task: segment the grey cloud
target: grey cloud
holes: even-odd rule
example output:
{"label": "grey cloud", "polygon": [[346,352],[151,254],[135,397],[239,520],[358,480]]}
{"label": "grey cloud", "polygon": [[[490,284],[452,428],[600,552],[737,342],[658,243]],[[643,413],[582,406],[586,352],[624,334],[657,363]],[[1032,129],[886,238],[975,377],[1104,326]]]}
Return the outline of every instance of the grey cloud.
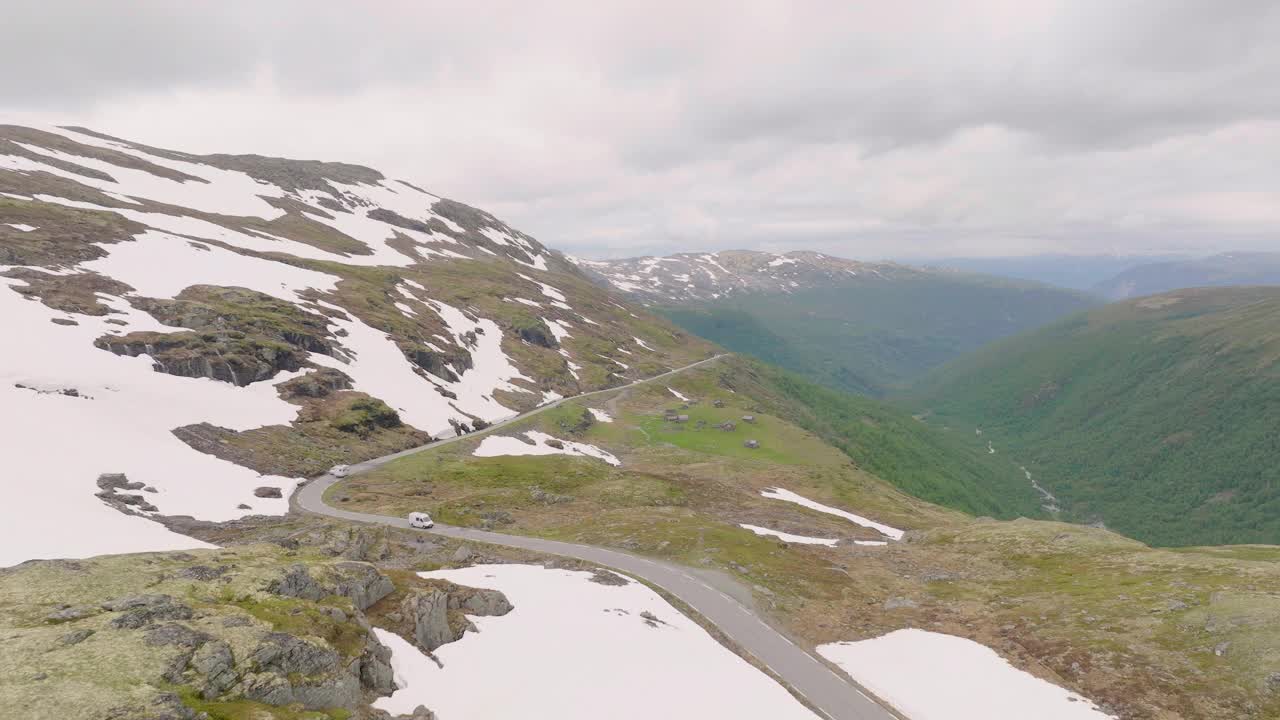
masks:
{"label": "grey cloud", "polygon": [[1280,225],[1280,175],[1272,161],[1280,149],[1280,7],[1266,0],[1211,3],[1190,0],[873,3],[499,3],[477,8],[451,3],[258,2],[178,3],[144,0],[125,3],[19,1],[7,3],[0,44],[0,111],[51,112],[118,135],[194,151],[256,152],[362,162],[499,213],[552,245],[591,254],[745,246],[818,249],[844,255],[975,253],[1000,250],[1223,249],[1266,246]]}

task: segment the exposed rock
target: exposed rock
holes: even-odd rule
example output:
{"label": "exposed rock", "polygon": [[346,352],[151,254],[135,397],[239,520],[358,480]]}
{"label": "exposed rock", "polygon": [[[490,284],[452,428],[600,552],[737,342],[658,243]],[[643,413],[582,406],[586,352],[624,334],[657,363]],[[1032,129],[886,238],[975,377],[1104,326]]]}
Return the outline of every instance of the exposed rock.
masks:
{"label": "exposed rock", "polygon": [[466,544],[461,544],[455,551],[451,557],[451,562],[458,564],[467,563],[473,558],[475,554],[471,547]]}
{"label": "exposed rock", "polygon": [[391,580],[380,572],[372,565],[361,562],[350,561],[337,563],[334,567],[342,574],[334,586],[334,594],[349,598],[358,610],[364,610],[393,592],[395,587]]}
{"label": "exposed rock", "polygon": [[545,444],[549,447],[557,449],[564,449],[564,443],[558,439],[552,438],[545,441]]}
{"label": "exposed rock", "polygon": [[257,497],[262,498],[281,498],[283,497],[281,488],[268,486],[263,486],[255,489],[253,494]]}
{"label": "exposed rock", "polygon": [[233,653],[229,644],[221,640],[215,640],[204,644],[197,649],[189,661],[189,666],[203,678],[201,693],[204,698],[211,699],[218,697],[227,691],[240,680],[236,673]]}
{"label": "exposed rock", "polygon": [[374,635],[370,634],[366,646],[365,651],[361,657],[360,672],[360,680],[363,687],[377,694],[389,694],[395,691],[394,675],[391,663],[392,651],[380,643]]}
{"label": "exposed rock", "polygon": [[396,720],[436,720],[436,714],[424,706],[418,705],[410,715],[402,715],[397,717]]}
{"label": "exposed rock", "polygon": [[419,647],[428,652],[432,652],[440,646],[456,640],[461,637],[461,633],[455,634],[450,626],[448,618],[448,594],[439,590],[412,593],[401,602],[400,611],[403,616],[409,619],[413,627],[414,640]]}
{"label": "exposed rock", "polygon": [[341,667],[341,658],[335,651],[286,633],[273,632],[267,634],[261,644],[250,654],[249,661],[258,670],[274,671],[286,675],[293,673],[306,676],[319,675],[336,672]]}
{"label": "exposed rock", "polygon": [[514,520],[509,512],[500,510],[484,512],[480,515],[481,519],[481,529],[490,529],[502,525],[509,525],[514,523]]}
{"label": "exposed rock", "polygon": [[283,596],[309,600],[318,600],[327,594],[324,588],[312,578],[308,569],[305,565],[298,564],[290,567],[282,578],[271,582],[266,589],[271,593]]}
{"label": "exposed rock", "polygon": [[69,622],[88,617],[97,613],[95,608],[83,606],[68,606],[59,609],[51,613],[46,616],[46,622],[53,623]]}
{"label": "exposed rock", "polygon": [[348,598],[358,609],[364,610],[395,590],[394,584],[373,566],[364,562],[347,561],[332,565],[333,574],[324,585],[313,578],[305,565],[292,565],[282,578],[268,584],[268,591],[278,595],[316,601],[328,595],[338,595]]}
{"label": "exposed rock", "polygon": [[540,487],[535,486],[530,489],[530,496],[533,501],[545,504],[559,504],[568,503],[574,501],[575,497],[571,495],[565,495],[548,492],[541,489]]}
{"label": "exposed rock", "polygon": [[121,473],[106,473],[99,475],[97,480],[97,484],[100,489],[109,491],[117,489],[124,490],[139,490],[144,487],[144,483],[140,482],[130,482],[125,474]]}
{"label": "exposed rock", "polygon": [[101,606],[104,610],[113,611],[121,611],[169,603],[173,600],[172,596],[161,594],[141,594],[143,595],[125,596],[103,602]]}
{"label": "exposed rock", "polygon": [[337,369],[329,368],[321,368],[312,371],[302,376],[280,383],[276,387],[281,398],[287,400],[302,398],[321,398],[326,397],[337,391],[351,389],[352,381],[350,377]]}
{"label": "exposed rock", "polygon": [[147,632],[143,639],[146,644],[152,646],[177,646],[196,649],[213,639],[207,634],[178,623],[166,623]]}
{"label": "exposed rock", "polygon": [[460,610],[469,615],[488,616],[503,616],[512,610],[513,606],[502,592],[491,589],[477,589],[460,587],[448,593],[448,609]]}
{"label": "exposed rock", "polygon": [[200,581],[211,581],[220,578],[230,570],[230,567],[224,566],[213,567],[202,565],[196,565],[184,568],[177,573],[178,577]]}
{"label": "exposed rock", "polygon": [[620,575],[610,571],[602,569],[595,569],[589,581],[608,586],[624,586],[630,584],[630,581]]}
{"label": "exposed rock", "polygon": [[639,615],[647,626],[655,628],[666,625],[668,624],[649,611],[642,611]]}
{"label": "exposed rock", "polygon": [[76,645],[93,635],[96,631],[92,629],[81,629],[63,635],[59,640],[60,644],[67,646]]}
{"label": "exposed rock", "polygon": [[910,598],[898,597],[894,596],[885,601],[884,606],[885,610],[906,609],[915,609],[919,607],[918,603]]}
{"label": "exposed rock", "polygon": [[[413,638],[417,645],[428,652],[462,637],[470,624],[456,615],[501,616],[513,610],[511,603],[500,591],[452,586],[448,589],[433,588],[414,592],[401,601],[400,613],[412,626]],[[451,621],[450,611],[454,611],[455,618]]]}
{"label": "exposed rock", "polygon": [[193,612],[191,608],[185,605],[174,601],[168,596],[150,596],[164,599],[146,605],[133,607],[111,621],[112,627],[119,629],[136,629],[148,626],[158,621],[187,620],[193,618]]}

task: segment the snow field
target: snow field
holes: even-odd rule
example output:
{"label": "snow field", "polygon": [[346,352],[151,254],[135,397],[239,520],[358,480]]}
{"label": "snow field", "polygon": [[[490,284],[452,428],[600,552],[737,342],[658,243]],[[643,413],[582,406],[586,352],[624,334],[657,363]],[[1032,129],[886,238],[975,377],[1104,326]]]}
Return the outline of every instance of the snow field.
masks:
{"label": "snow field", "polygon": [[1106,720],[1110,718],[1085,698],[1014,667],[988,647],[964,638],[916,629],[902,629],[869,640],[819,645],[818,652],[848,672],[852,677],[912,720]]}
{"label": "snow field", "polygon": [[[768,677],[725,648],[650,589],[636,581],[616,587],[592,582],[590,573],[520,565],[492,565],[425,573],[421,576],[504,592],[515,608],[505,616],[472,618],[479,631],[435,650],[442,668],[400,638],[379,636],[393,651],[392,663],[400,690],[374,705],[393,714],[408,713],[421,703],[445,718],[497,720],[520,717],[553,717],[559,720],[625,720],[733,718],[740,720],[813,720],[817,717]],[[648,612],[656,619],[647,623],[640,613]]]}

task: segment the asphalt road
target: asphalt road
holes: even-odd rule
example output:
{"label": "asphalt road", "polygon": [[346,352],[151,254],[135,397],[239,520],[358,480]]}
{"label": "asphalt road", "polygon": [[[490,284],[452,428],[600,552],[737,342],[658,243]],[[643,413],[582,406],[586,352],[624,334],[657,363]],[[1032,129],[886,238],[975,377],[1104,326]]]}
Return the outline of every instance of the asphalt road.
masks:
{"label": "asphalt road", "polygon": [[[522,549],[578,559],[612,568],[654,584],[689,605],[728,637],[787,683],[821,713],[832,720],[894,720],[897,716],[863,693],[845,677],[824,664],[755,615],[752,610],[683,567],[611,549],[438,524],[428,532],[443,536]],[[323,493],[340,479],[326,474],[300,487],[293,497],[294,505],[302,510],[344,520],[408,528],[408,519],[348,511],[324,504]],[[615,388],[587,393],[551,403],[473,434],[439,440],[423,446],[351,466],[351,475],[365,472],[397,458],[481,434],[544,411],[562,403],[662,379],[717,360],[719,355],[667,373]]]}

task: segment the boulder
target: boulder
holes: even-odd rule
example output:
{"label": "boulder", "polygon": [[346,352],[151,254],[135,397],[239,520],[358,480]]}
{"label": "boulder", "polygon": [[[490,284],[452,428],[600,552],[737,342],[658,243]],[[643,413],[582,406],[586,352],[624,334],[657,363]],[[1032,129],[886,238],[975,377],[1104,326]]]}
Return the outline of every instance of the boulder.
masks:
{"label": "boulder", "polygon": [[257,648],[250,654],[249,661],[256,670],[261,671],[277,672],[283,675],[296,674],[305,676],[331,674],[341,669],[341,658],[336,652],[326,647],[314,644],[306,640],[286,633],[273,632],[267,634]]}
{"label": "boulder", "polygon": [[279,487],[263,486],[255,489],[253,494],[257,497],[262,498],[283,498],[282,491]]}
{"label": "boulder", "polygon": [[239,681],[239,677],[235,670],[234,657],[230,645],[221,639],[206,643],[196,650],[187,664],[202,677],[201,695],[206,699],[214,699],[225,693]]}
{"label": "boulder", "polygon": [[177,646],[195,649],[202,646],[211,640],[211,636],[178,623],[166,623],[147,632],[143,639],[146,644],[152,646]]}
{"label": "boulder", "polygon": [[175,601],[167,595],[144,595],[111,602],[103,605],[106,609],[116,611],[127,608],[124,613],[111,621],[112,627],[119,629],[136,629],[149,626],[159,621],[186,620],[193,618],[193,611],[189,606]]}
{"label": "boulder", "polygon": [[93,635],[97,631],[90,629],[80,629],[64,635],[59,639],[60,644],[67,646],[76,645]]}
{"label": "boulder", "polygon": [[448,593],[448,609],[459,610],[469,615],[486,616],[503,616],[512,610],[513,606],[502,592],[491,589],[459,588]]}
{"label": "boulder", "polygon": [[86,606],[66,606],[48,614],[45,619],[48,623],[58,623],[75,621],[96,614],[97,610],[94,608]]}
{"label": "boulder", "polygon": [[373,565],[363,562],[348,561],[335,564],[334,567],[341,575],[334,586],[333,593],[349,598],[359,610],[364,610],[393,592],[395,587],[390,578],[382,574]]}
{"label": "boulder", "polygon": [[458,639],[462,633],[455,634],[448,620],[448,594],[440,590],[433,590],[414,592],[403,600],[400,607],[400,613],[412,624],[415,643],[425,651],[431,652],[443,645]]}

